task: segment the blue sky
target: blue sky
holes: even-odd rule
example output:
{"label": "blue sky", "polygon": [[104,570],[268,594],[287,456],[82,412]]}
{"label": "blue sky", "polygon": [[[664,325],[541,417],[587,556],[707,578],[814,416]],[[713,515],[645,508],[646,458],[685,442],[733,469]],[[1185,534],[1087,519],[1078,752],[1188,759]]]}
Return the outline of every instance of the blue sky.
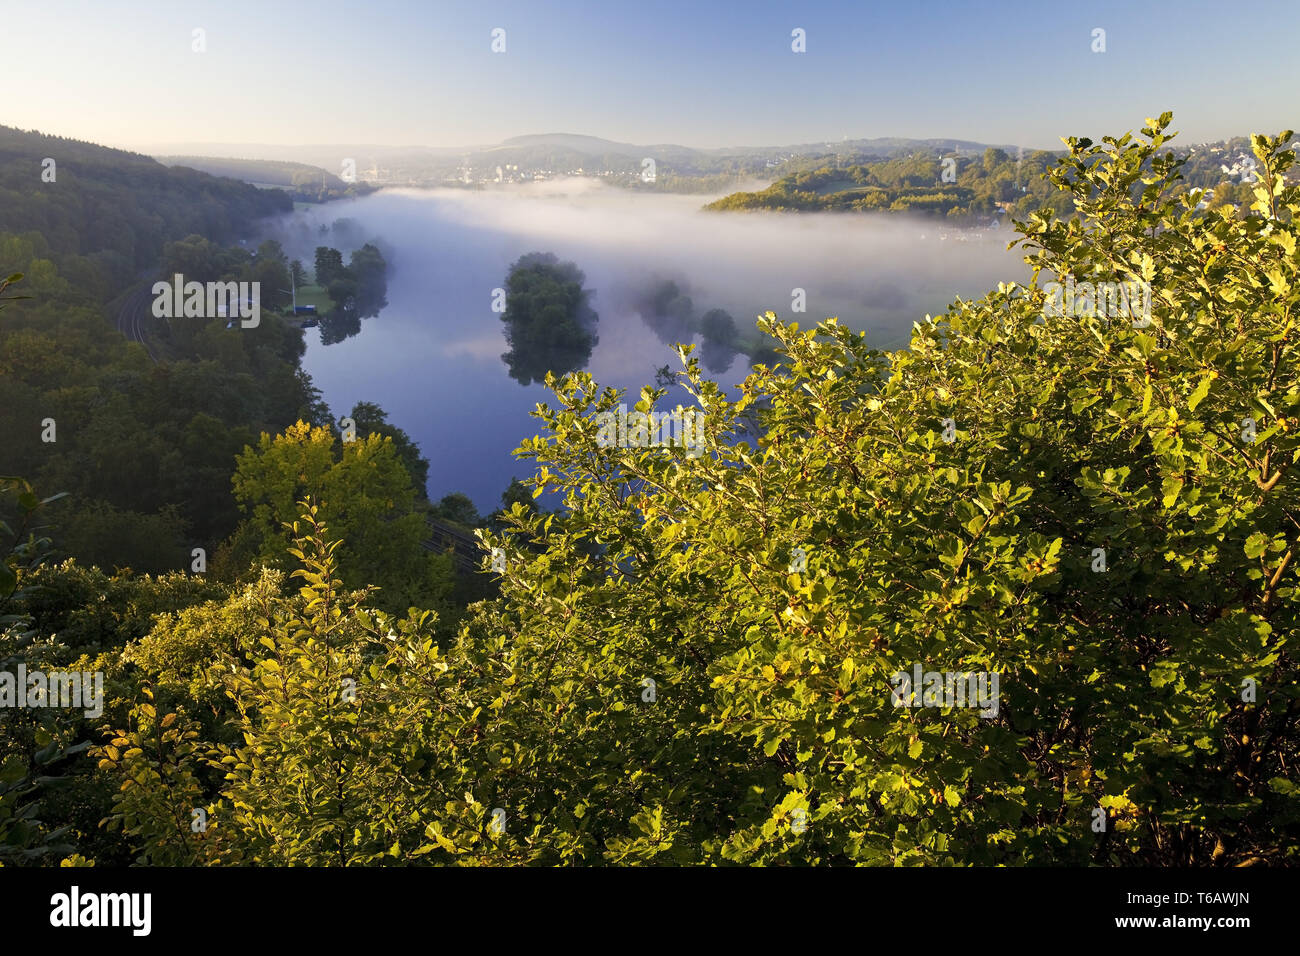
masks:
{"label": "blue sky", "polygon": [[[967,2],[725,2],[658,0],[583,2],[439,2],[411,0],[223,0],[209,3],[178,0],[20,0],[5,4],[0,123],[133,148],[181,142],[311,144],[472,145],[529,133],[574,132],[641,144],[676,143],[693,146],[770,145],[877,136],[939,137],[1055,148],[1061,135],[1099,135],[1139,127],[1143,118],[1171,108],[1184,142],[1294,127],[1300,115],[1300,2],[1251,2]],[[490,52],[492,29],[506,30],[506,53]],[[807,52],[791,52],[791,30],[806,30]],[[1106,30],[1106,52],[1092,53],[1094,27]],[[192,30],[206,30],[206,53],[192,51]]]}

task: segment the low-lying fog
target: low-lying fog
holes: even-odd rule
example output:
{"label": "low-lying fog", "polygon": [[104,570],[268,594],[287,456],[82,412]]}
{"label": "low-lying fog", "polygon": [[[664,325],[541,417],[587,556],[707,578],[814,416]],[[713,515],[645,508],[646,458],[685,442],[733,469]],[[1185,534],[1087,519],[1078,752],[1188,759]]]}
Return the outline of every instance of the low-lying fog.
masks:
{"label": "low-lying fog", "polygon": [[[978,297],[1001,281],[1027,279],[1019,250],[1006,250],[1007,232],[964,233],[937,222],[847,214],[710,213],[699,210],[714,197],[632,193],[588,178],[481,190],[385,190],[361,199],[309,208],[279,222],[267,233],[310,270],[318,244],[350,251],[368,240],[378,244],[389,263],[387,305],[376,318],[363,319],[357,336],[327,346],[309,329],[306,367],[339,417],[360,400],[376,401],[417,440],[432,464],[428,489],[434,500],[453,490],[465,491],[485,513],[494,507],[511,476],[530,472],[508,454],[538,427],[527,413],[550,394],[540,385],[523,386],[508,376],[501,356],[507,349],[502,321],[492,310],[493,289],[503,288],[511,264],[528,252],[550,252],[584,271],[600,339],[586,367],[601,384],[636,390],[653,382],[656,367],[680,365],[669,345],[692,338],[701,315],[715,308],[731,313],[744,346],[756,346],[755,317],[768,309],[805,327],[831,315],[867,333],[872,345],[904,347],[912,322],[943,311],[955,297]],[[721,383],[733,385],[747,374],[748,356],[714,351],[708,363]],[[654,315],[669,280],[679,292],[670,315]],[[805,312],[792,311],[794,289],[804,290]]]}

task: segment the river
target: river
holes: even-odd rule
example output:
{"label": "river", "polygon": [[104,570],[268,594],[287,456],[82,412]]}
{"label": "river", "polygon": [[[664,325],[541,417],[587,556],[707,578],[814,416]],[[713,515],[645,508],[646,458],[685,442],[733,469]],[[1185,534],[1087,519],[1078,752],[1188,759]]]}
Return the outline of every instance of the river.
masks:
{"label": "river", "polygon": [[[276,223],[268,233],[311,270],[316,245],[331,245],[347,254],[366,240],[378,244],[389,263],[387,306],[349,339],[327,345],[309,328],[304,366],[340,418],[359,400],[376,402],[417,441],[431,465],[427,490],[434,501],[453,490],[468,494],[483,514],[494,509],[512,477],[531,474],[530,464],[511,457],[520,440],[539,431],[530,411],[551,396],[542,384],[521,385],[506,373],[504,325],[491,307],[512,263],[529,252],[550,252],[582,269],[598,319],[599,340],[586,367],[599,383],[638,392],[664,364],[680,367],[670,343],[691,332],[679,319],[718,308],[728,311],[744,336],[756,336],[754,318],[768,309],[805,327],[830,315],[867,333],[873,346],[902,347],[913,321],[941,312],[956,297],[979,297],[999,282],[1028,278],[1019,250],[1006,251],[1007,235],[960,233],[932,222],[841,214],[701,213],[711,196],[636,194],[588,178],[489,190],[384,190],[359,199],[306,208]],[[744,378],[748,360],[740,353],[725,370],[714,353],[715,379],[729,387]],[[655,315],[655,296],[674,281],[680,300],[671,316]]]}

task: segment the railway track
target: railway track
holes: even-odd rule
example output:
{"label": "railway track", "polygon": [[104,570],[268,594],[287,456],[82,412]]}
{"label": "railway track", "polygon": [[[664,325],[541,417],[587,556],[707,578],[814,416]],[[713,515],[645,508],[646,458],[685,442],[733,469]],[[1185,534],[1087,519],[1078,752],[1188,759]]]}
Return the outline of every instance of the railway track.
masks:
{"label": "railway track", "polygon": [[118,310],[115,323],[120,333],[130,340],[141,344],[151,360],[156,363],[158,360],[144,334],[147,320],[152,317],[151,307],[152,299],[151,284],[144,284],[129,294]]}

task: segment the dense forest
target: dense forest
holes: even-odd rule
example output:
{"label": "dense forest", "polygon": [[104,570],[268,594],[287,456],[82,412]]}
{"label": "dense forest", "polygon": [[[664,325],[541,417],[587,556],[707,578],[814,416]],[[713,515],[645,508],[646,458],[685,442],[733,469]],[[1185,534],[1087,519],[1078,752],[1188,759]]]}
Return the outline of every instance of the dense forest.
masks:
{"label": "dense forest", "polygon": [[[1004,285],[915,327],[908,348],[884,353],[832,319],[805,330],[770,313],[759,324],[774,350],[729,397],[683,346],[681,372],[707,451],[598,440],[619,405],[655,412],[665,387],[626,397],[582,372],[545,378],[555,397],[535,410],[540,432],[517,450],[535,469],[488,522],[460,495],[422,504],[419,450],[372,405],[339,425],[297,365],[302,333],[270,315],[255,330],[207,326],[158,364],[105,320],[107,296],[132,284],[107,278],[95,297],[61,267],[112,249],[81,242],[91,217],[121,213],[66,200],[67,232],[1,221],[0,356],[4,435],[0,651],[5,673],[74,672],[103,681],[98,705],[49,707],[0,680],[0,863],[57,865],[942,864],[1250,865],[1295,862],[1300,830],[1296,564],[1300,525],[1294,490],[1300,455],[1300,255],[1291,132],[1251,138],[1258,171],[1248,210],[1201,207],[1162,115],[1135,136],[1071,141],[1022,197],[1044,197],[1017,219],[1014,237],[1035,271],[1030,286]],[[582,273],[545,255],[516,263],[507,320],[523,336],[560,303],[585,303]],[[1136,275],[1153,290],[1150,321],[1118,321],[1087,307],[1049,314],[1040,280],[1124,281]],[[478,529],[484,590],[473,594],[422,541],[427,516]],[[962,184],[964,209],[1002,195],[1003,157]],[[979,709],[914,674],[981,675]],[[185,217],[132,266],[147,270],[196,230]],[[737,342],[732,317],[713,309],[697,320],[716,346]],[[229,229],[260,210],[237,184],[196,188],[230,191]],[[914,190],[902,161],[854,184]],[[696,321],[679,288],[654,291],[660,311]],[[29,154],[19,197],[38,209],[39,159]],[[101,201],[135,202],[127,176]],[[568,331],[581,350],[595,315]],[[558,512],[535,507],[543,492],[563,500]]]}
{"label": "dense forest", "polygon": [[[64,138],[0,126],[0,232],[26,240],[37,258],[49,260],[75,291],[104,302],[134,283],[141,270],[155,269],[163,242],[196,234],[223,245],[235,241],[255,218],[292,210],[292,199],[280,190],[265,190],[184,168],[167,168],[145,156]],[[27,253],[8,251],[3,260],[12,265]]]}
{"label": "dense forest", "polygon": [[[133,154],[36,134],[5,131],[0,181],[9,187],[0,210],[0,275],[21,274],[22,298],[11,300],[0,325],[0,428],[5,436],[3,471],[42,489],[56,487],[68,496],[43,515],[54,559],[71,558],[106,571],[163,574],[205,564],[207,572],[233,581],[246,571],[245,556],[264,551],[265,495],[250,484],[235,492],[238,456],[265,435],[283,436],[295,425],[339,430],[338,421],[302,369],[303,332],[286,316],[293,264],[273,240],[249,249],[235,241],[251,233],[257,218],[293,208],[285,194],[157,163]],[[150,321],[147,334],[134,335],[129,317],[149,314],[148,300],[138,301],[154,280],[178,273],[197,282],[245,280],[261,283],[263,310],[255,328],[234,328],[218,317]],[[376,404],[361,402],[348,414],[362,440],[384,438],[378,459],[366,461],[365,470],[390,468],[393,486],[378,513],[423,531],[427,465],[409,437]],[[324,249],[339,265],[326,279],[337,306],[322,315],[322,336],[340,337],[383,304],[385,262],[374,245],[356,249],[346,267],[338,250]],[[406,547],[403,581],[416,565],[427,565],[444,589],[456,586],[444,557],[427,552],[422,534],[386,537],[386,548]],[[60,157],[54,179],[42,179],[43,159],[50,152]],[[15,503],[2,502],[0,517],[16,527]]]}

